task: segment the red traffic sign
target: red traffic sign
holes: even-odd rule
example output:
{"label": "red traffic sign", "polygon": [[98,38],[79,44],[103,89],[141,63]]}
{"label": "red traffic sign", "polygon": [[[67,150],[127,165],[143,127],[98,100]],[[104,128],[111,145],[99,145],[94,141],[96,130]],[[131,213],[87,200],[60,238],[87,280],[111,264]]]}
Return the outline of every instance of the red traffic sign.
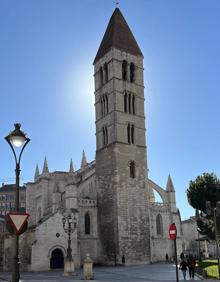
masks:
{"label": "red traffic sign", "polygon": [[19,235],[23,232],[21,232],[24,226],[27,222],[28,216],[29,218],[29,214],[28,213],[14,212],[9,212],[8,214],[9,222],[12,226],[18,235]]}
{"label": "red traffic sign", "polygon": [[170,225],[169,232],[170,239],[172,240],[176,239],[177,234],[177,230],[175,224],[176,223],[174,223]]}

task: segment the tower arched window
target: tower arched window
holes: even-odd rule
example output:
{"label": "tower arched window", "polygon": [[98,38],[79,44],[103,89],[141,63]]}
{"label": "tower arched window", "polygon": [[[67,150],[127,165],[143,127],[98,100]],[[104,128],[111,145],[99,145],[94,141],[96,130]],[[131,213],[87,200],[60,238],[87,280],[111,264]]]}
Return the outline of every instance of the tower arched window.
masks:
{"label": "tower arched window", "polygon": [[130,178],[135,178],[135,162],[134,161],[130,161],[129,164]]}
{"label": "tower arched window", "polygon": [[132,99],[132,113],[135,114],[135,96],[133,94]]}
{"label": "tower arched window", "polygon": [[90,234],[90,216],[88,211],[85,215],[85,234]]}
{"label": "tower arched window", "polygon": [[108,102],[108,96],[106,94],[105,96],[106,104],[105,102],[106,106],[105,104],[106,108],[106,115],[109,111]]}
{"label": "tower arched window", "polygon": [[127,128],[127,140],[129,144],[134,144],[135,139],[134,136],[134,124],[132,124],[128,123]]}
{"label": "tower arched window", "polygon": [[130,123],[128,123],[127,128],[127,140],[130,145],[131,140],[130,131]]}
{"label": "tower arched window", "polygon": [[134,144],[134,126],[132,123],[131,128],[131,143]]}
{"label": "tower arched window", "polygon": [[156,229],[157,235],[163,235],[163,225],[162,218],[161,214],[158,214],[156,217]]}
{"label": "tower arched window", "polygon": [[135,67],[134,63],[131,63],[130,66],[130,82],[134,82],[135,78]]}
{"label": "tower arched window", "polygon": [[103,86],[104,81],[103,78],[103,69],[101,66],[99,70],[100,82],[100,86]]}
{"label": "tower arched window", "polygon": [[131,93],[129,93],[128,98],[128,103],[129,113],[131,113]]}
{"label": "tower arched window", "polygon": [[108,143],[108,130],[106,126],[105,125],[102,129],[103,139],[103,146],[106,146]]}
{"label": "tower arched window", "polygon": [[127,96],[127,92],[125,92],[124,97],[124,112],[127,112],[127,98],[128,100]]}
{"label": "tower arched window", "polygon": [[103,117],[104,116],[103,107],[103,98],[101,96],[100,100],[101,108],[101,116]]}
{"label": "tower arched window", "polygon": [[109,82],[108,81],[108,64],[106,63],[105,62],[104,67],[105,79],[105,83]]}
{"label": "tower arched window", "polygon": [[109,111],[108,98],[108,97],[105,93],[100,99],[101,111],[101,115],[102,117],[106,115]]}
{"label": "tower arched window", "polygon": [[123,80],[127,80],[127,61],[124,60],[122,63],[122,78]]}

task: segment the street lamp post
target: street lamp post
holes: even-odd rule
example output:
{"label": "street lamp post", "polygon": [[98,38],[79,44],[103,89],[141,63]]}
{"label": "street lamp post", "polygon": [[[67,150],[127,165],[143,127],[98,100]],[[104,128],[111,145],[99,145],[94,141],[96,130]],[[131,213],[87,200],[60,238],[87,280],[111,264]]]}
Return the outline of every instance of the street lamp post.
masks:
{"label": "street lamp post", "polygon": [[76,216],[77,210],[73,209],[71,209],[65,213],[62,219],[63,228],[65,232],[68,236],[68,240],[67,255],[65,260],[64,269],[64,276],[68,276],[72,274],[74,271],[74,261],[72,256],[71,239],[71,235],[75,232],[77,225],[77,220]]}
{"label": "street lamp post", "polygon": [[197,228],[198,236],[198,257],[200,262],[201,260],[201,254],[200,241],[200,233],[198,233],[202,231],[201,230],[200,228]]}
{"label": "street lamp post", "polygon": [[[15,128],[12,132],[10,132],[8,136],[5,137],[5,139],[9,145],[12,150],[15,160],[16,167],[15,168],[16,177],[15,194],[15,212],[19,212],[19,194],[20,166],[20,162],[22,154],[24,150],[24,149],[30,140],[23,131],[20,130],[21,125],[19,123],[15,123],[17,124],[14,124]],[[19,282],[20,277],[19,268],[19,235],[15,233],[14,242],[14,254],[13,259],[12,278],[12,282]],[[20,153],[19,155],[18,148],[20,148]]]}
{"label": "street lamp post", "polygon": [[218,210],[220,206],[220,202],[218,201],[216,205],[216,207],[212,207],[210,201],[207,201],[206,204],[207,215],[208,213],[209,215],[213,214],[214,226],[215,240],[216,246],[216,250],[218,265],[218,270],[219,280],[220,278],[220,262],[219,253],[218,238],[217,229],[216,214],[217,208]]}

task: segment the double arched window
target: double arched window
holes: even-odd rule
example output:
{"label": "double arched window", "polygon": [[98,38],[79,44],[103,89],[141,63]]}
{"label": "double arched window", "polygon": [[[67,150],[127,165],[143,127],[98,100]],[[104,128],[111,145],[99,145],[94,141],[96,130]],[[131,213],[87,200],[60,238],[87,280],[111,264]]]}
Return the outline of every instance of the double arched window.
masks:
{"label": "double arched window", "polygon": [[102,117],[106,115],[109,111],[108,101],[108,97],[105,93],[100,99],[101,109],[101,115]]}
{"label": "double arched window", "polygon": [[162,237],[163,233],[163,225],[162,218],[161,214],[158,214],[156,217],[156,229],[157,235],[161,235]]}
{"label": "double arched window", "polygon": [[129,144],[134,144],[134,124],[128,123],[127,128],[127,140]]}
{"label": "double arched window", "polygon": [[109,78],[108,71],[108,65],[106,62],[102,68],[102,65],[99,69],[99,74],[100,86],[101,88],[104,84],[108,82]]}
{"label": "double arched window", "polygon": [[103,141],[103,146],[106,146],[108,143],[108,130],[106,126],[105,125],[102,129]]}
{"label": "double arched window", "polygon": [[135,96],[134,94],[125,92],[124,97],[124,112],[132,114],[135,114]]}
{"label": "double arched window", "polygon": [[90,234],[90,228],[91,230],[90,225],[90,216],[88,211],[85,215],[85,219],[84,217],[85,223],[85,234]]}
{"label": "double arched window", "polygon": [[135,80],[135,66],[133,62],[130,63],[129,72],[130,70],[130,78],[128,75],[128,64],[126,60],[123,60],[122,65],[122,79],[125,81],[129,79],[130,82],[134,82]]}

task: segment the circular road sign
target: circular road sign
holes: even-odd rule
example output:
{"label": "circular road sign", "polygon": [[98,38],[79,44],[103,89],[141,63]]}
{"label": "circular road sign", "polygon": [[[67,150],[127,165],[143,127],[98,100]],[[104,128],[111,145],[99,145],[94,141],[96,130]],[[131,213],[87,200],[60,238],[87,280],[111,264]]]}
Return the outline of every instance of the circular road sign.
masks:
{"label": "circular road sign", "polygon": [[169,232],[170,239],[172,240],[176,239],[177,234],[177,230],[175,224],[176,223],[174,223],[170,225]]}

